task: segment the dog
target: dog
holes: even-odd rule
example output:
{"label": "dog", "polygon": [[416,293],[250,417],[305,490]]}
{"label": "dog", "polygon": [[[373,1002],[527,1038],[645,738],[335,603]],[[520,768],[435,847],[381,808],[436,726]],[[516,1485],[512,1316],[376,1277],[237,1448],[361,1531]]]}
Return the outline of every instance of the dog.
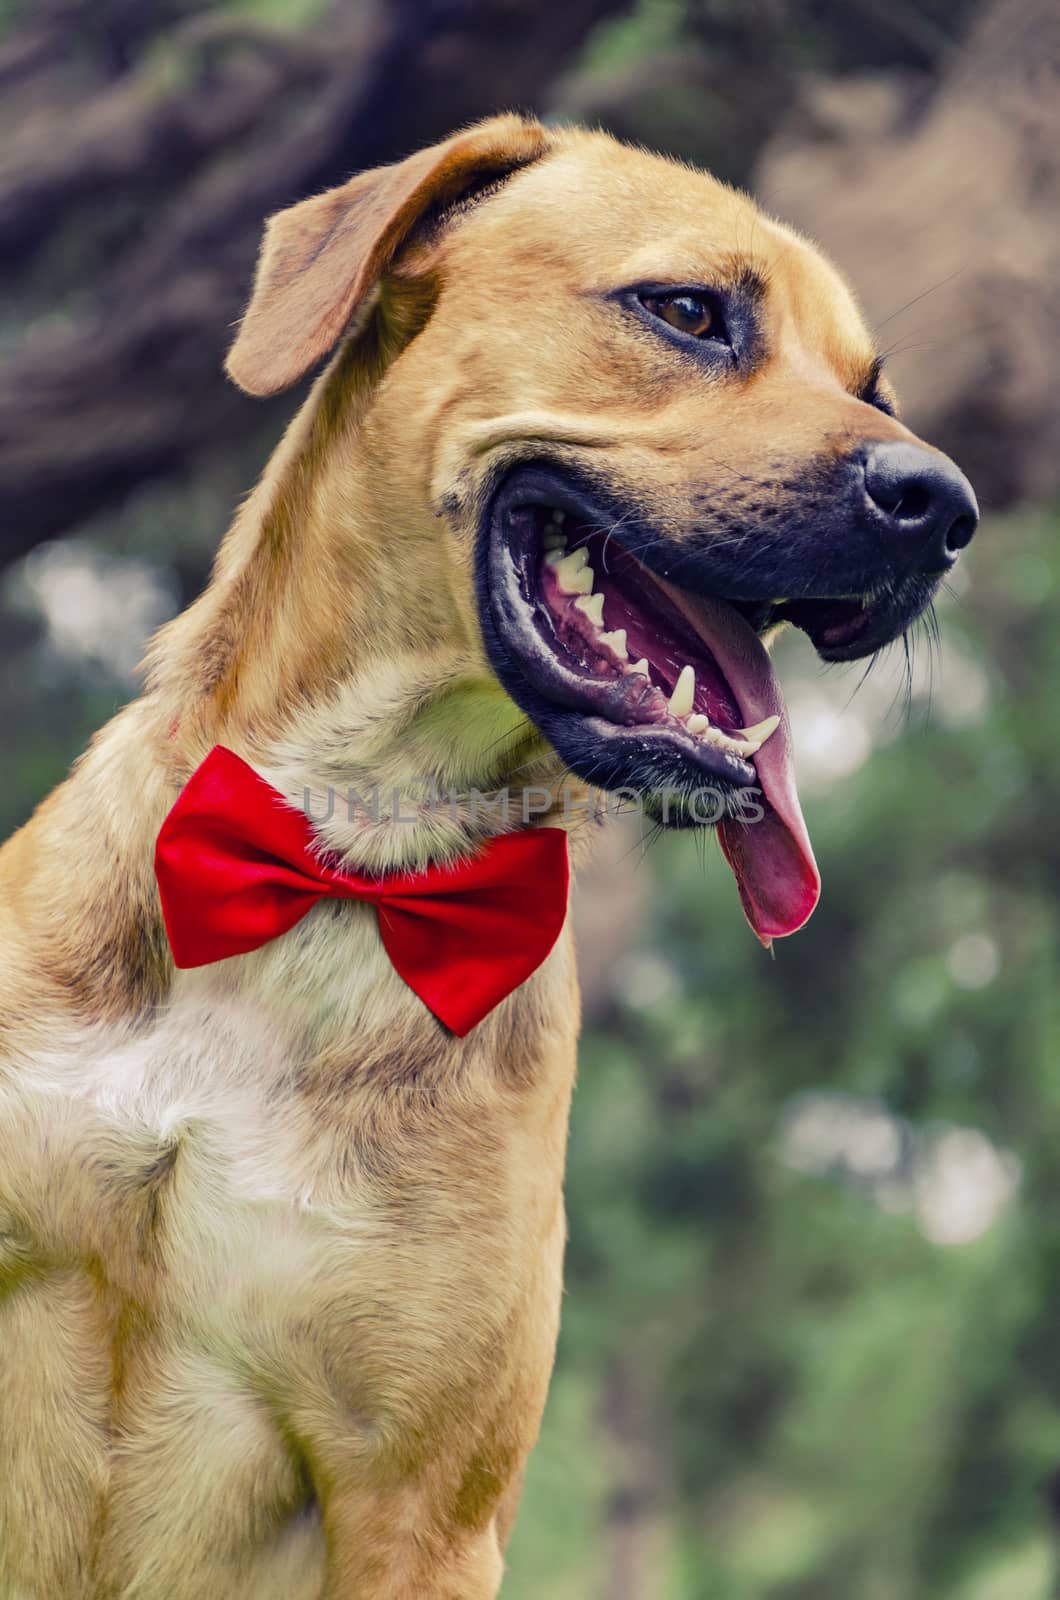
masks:
{"label": "dog", "polygon": [[[477,1600],[497,1595],[524,1466],[539,1427],[556,1343],[565,1227],[561,1188],[580,1005],[559,858],[537,885],[560,899],[561,933],[473,1027],[448,1028],[393,964],[379,906],[326,896],[284,932],[232,957],[175,967],[154,858],[192,780],[219,748],[291,819],[299,813],[329,866],[379,882],[468,864],[513,834],[555,838],[580,862],[598,831],[599,794],[626,789],[668,825],[716,827],[752,928],[764,943],[799,927],[817,900],[818,877],[793,781],[789,730],[766,646],[782,624],[803,628],[826,661],[865,657],[908,629],[976,529],[976,499],[957,467],[906,429],[851,291],[816,248],[708,175],[609,138],[505,114],[284,211],[269,221],[252,296],[229,355],[229,374],[251,395],[275,394],[329,360],[222,544],[209,587],[152,642],[144,694],[116,717],[0,856],[0,1595],[6,1600]],[[183,909],[205,917],[209,871]]]}

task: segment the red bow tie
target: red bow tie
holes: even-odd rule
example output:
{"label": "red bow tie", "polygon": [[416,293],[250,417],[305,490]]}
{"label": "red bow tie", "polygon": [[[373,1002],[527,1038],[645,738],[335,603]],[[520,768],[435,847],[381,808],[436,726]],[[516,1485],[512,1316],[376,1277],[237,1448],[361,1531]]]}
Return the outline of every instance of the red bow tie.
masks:
{"label": "red bow tie", "polygon": [[195,967],[249,952],[290,930],[323,897],[363,900],[376,906],[381,939],[394,968],[443,1024],[462,1037],[542,963],[558,937],[566,916],[569,875],[566,832],[553,828],[529,829],[493,838],[469,861],[376,879],[329,866],[318,856],[319,843],[306,817],[232,751],[217,746],[193,774],[163,824],[156,843],[155,868],[170,945],[177,967]]}

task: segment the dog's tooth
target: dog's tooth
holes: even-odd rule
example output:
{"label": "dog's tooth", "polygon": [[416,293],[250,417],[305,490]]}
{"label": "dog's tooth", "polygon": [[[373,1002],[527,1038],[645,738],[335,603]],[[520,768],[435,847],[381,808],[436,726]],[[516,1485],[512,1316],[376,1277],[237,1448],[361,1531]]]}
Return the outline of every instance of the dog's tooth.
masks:
{"label": "dog's tooth", "polygon": [[588,563],[587,554],[584,549],[579,549],[564,557],[556,563],[554,569],[558,583],[567,593],[587,595],[593,591],[594,575]]}
{"label": "dog's tooth", "polygon": [[575,602],[575,606],[585,614],[596,628],[602,628],[604,598],[602,592],[591,596],[582,595]]}
{"label": "dog's tooth", "polygon": [[755,747],[734,738],[708,721],[707,727],[699,732],[698,736],[706,745],[736,754],[742,755],[753,754]]}
{"label": "dog's tooth", "polygon": [[683,717],[692,711],[695,691],[695,669],[688,663],[682,669],[673,690],[668,707],[670,715],[676,717]]}
{"label": "dog's tooth", "polygon": [[781,720],[780,715],[774,714],[747,728],[734,730],[734,737],[743,741],[756,742],[756,748],[761,746],[776,730]]}
{"label": "dog's tooth", "polygon": [[[733,735],[714,728],[708,741],[730,752],[746,758],[756,754],[775,727],[775,723],[764,736],[759,736],[756,730],[746,730],[756,735],[750,738],[742,737],[743,730],[737,730]],[[774,719],[765,719],[765,723],[755,726],[767,726]]]}
{"label": "dog's tooth", "polygon": [[609,647],[614,654],[621,660],[626,660],[628,656],[627,643],[627,631],[623,629],[618,629],[611,632],[601,632],[600,641]]}
{"label": "dog's tooth", "polygon": [[566,551],[566,538],[561,529],[554,526],[548,526],[543,533],[543,545],[546,552]]}
{"label": "dog's tooth", "polygon": [[780,716],[772,716],[746,729],[736,729],[731,734],[711,724],[708,717],[701,713],[695,713],[686,717],[685,725],[688,731],[710,745],[744,757],[754,756],[780,724]]}
{"label": "dog's tooth", "polygon": [[558,573],[562,564],[563,571],[573,574],[585,567],[588,562],[588,556],[583,546],[567,554],[565,540],[559,548],[559,552],[549,556],[549,563]]}
{"label": "dog's tooth", "polygon": [[632,673],[637,673],[646,677],[650,677],[650,670],[647,658],[642,657],[640,660],[630,666],[628,671]]}

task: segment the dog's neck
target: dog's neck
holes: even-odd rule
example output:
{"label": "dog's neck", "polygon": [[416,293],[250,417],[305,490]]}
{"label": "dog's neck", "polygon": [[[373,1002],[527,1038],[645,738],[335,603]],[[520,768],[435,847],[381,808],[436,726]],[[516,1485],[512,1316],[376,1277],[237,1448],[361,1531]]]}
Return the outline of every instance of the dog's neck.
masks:
{"label": "dog's neck", "polygon": [[[547,822],[585,836],[594,831],[584,791],[568,787],[558,760],[491,677],[476,640],[471,595],[471,556],[423,501],[423,464],[386,461],[373,440],[371,387],[351,380],[341,357],[318,383],[223,542],[212,581],[198,601],[162,631],[152,648],[148,689],[100,735],[74,775],[13,845],[25,857],[19,870],[63,990],[92,1014],[140,1015],[166,991],[168,960],[152,872],[154,838],[177,790],[215,743],[242,755],[296,806],[306,806],[324,842],[351,866],[384,872],[468,853],[494,833]],[[88,898],[90,925],[107,929],[114,947],[89,949],[78,933]],[[58,869],[76,843],[77,877]],[[87,838],[83,818],[96,819]]]}
{"label": "dog's neck", "polygon": [[[542,790],[560,791],[563,773],[558,760],[500,687],[484,663],[474,613],[471,537],[459,540],[428,503],[426,463],[388,458],[373,427],[376,375],[360,354],[341,356],[319,381],[225,540],[213,582],[200,600],[159,636],[152,663],[152,695],[179,749],[194,765],[214,742],[235,747],[295,804],[307,805],[322,835],[353,865],[385,871],[451,856],[494,832],[541,821],[550,809]],[[570,817],[581,809],[580,797],[564,787],[557,804]]]}

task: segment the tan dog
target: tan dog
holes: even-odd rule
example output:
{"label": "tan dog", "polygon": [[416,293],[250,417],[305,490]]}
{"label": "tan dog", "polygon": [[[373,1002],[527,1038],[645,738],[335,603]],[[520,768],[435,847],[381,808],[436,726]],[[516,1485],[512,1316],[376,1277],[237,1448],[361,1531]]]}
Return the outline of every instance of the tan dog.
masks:
{"label": "tan dog", "polygon": [[535,974],[464,1039],[450,1037],[387,963],[369,907],[329,902],[259,952],[178,974],[170,961],[152,870],[154,838],[183,784],[214,744],[232,747],[298,806],[307,790],[413,790],[426,776],[458,799],[406,823],[336,810],[319,832],[345,862],[375,871],[462,855],[525,817],[474,804],[473,790],[537,793],[528,815],[588,836],[580,782],[633,788],[673,822],[697,821],[704,787],[722,798],[722,834],[751,921],[762,938],[794,928],[811,910],[817,883],[790,775],[786,724],[759,635],[791,619],[833,660],[867,653],[908,625],[974,528],[974,500],[956,469],[895,421],[869,337],[842,279],[808,244],[705,175],[594,135],[503,117],[283,213],[270,224],[253,299],[230,358],[232,375],[255,394],[288,385],[342,341],[223,544],[211,586],[153,645],[147,692],[107,727],[67,781],[0,854],[0,1598],[21,1600],[482,1600],[496,1594],[523,1467],[539,1426],[556,1338],[564,1230],[561,1183],[579,1009],[569,933]]}

